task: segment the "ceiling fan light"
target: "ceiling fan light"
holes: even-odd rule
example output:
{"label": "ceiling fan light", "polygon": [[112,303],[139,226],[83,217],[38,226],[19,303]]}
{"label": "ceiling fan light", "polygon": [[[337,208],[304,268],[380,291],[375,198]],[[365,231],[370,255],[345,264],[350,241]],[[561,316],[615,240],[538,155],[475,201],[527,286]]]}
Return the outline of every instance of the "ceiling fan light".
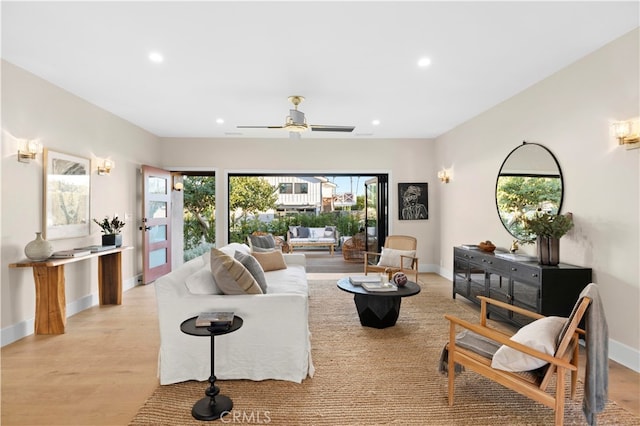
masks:
{"label": "ceiling fan light", "polygon": [[288,123],[283,127],[287,130],[291,132],[296,132],[300,133],[304,132],[308,130],[308,126],[306,124]]}

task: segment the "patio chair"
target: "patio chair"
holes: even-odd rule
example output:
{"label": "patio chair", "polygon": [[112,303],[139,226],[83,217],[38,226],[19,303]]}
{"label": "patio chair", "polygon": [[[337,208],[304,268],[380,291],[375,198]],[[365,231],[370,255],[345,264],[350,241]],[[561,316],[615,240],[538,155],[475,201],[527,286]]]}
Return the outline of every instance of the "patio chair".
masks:
{"label": "patio chair", "polygon": [[418,258],[416,257],[417,239],[411,236],[397,235],[388,235],[385,240],[384,246],[381,253],[369,252],[364,252],[364,271],[366,276],[370,272],[384,272],[392,274],[398,272],[403,272],[417,283],[418,281]]}

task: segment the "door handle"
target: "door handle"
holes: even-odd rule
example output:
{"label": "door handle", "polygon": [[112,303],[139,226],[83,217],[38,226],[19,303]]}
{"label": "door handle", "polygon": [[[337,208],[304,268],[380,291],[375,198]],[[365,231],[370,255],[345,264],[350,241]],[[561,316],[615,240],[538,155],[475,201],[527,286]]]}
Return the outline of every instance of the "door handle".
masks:
{"label": "door handle", "polygon": [[149,226],[140,226],[139,228],[140,230],[147,231],[151,229]]}

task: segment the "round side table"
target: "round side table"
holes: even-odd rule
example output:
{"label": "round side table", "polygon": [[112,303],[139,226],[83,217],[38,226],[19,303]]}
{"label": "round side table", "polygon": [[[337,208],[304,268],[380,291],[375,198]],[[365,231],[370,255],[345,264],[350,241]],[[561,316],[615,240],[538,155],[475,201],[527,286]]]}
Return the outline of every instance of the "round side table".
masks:
{"label": "round side table", "polygon": [[192,413],[193,417],[199,420],[207,421],[219,419],[230,412],[233,406],[233,402],[229,397],[219,394],[220,390],[215,384],[216,381],[214,365],[215,343],[215,336],[231,333],[239,329],[243,324],[243,318],[234,315],[233,324],[227,329],[222,330],[212,327],[195,327],[197,316],[184,320],[180,326],[181,331],[188,335],[199,336],[209,336],[211,340],[210,349],[211,374],[208,380],[210,385],[205,392],[206,396],[195,403],[192,409]]}

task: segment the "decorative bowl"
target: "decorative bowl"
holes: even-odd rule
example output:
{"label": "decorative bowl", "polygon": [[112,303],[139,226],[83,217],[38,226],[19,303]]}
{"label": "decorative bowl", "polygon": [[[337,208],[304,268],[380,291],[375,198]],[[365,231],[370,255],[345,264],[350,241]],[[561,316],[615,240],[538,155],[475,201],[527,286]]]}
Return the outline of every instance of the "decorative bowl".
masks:
{"label": "decorative bowl", "polygon": [[478,245],[481,250],[487,252],[495,252],[493,251],[497,248],[496,247],[491,241],[487,240],[488,241],[480,242]]}

